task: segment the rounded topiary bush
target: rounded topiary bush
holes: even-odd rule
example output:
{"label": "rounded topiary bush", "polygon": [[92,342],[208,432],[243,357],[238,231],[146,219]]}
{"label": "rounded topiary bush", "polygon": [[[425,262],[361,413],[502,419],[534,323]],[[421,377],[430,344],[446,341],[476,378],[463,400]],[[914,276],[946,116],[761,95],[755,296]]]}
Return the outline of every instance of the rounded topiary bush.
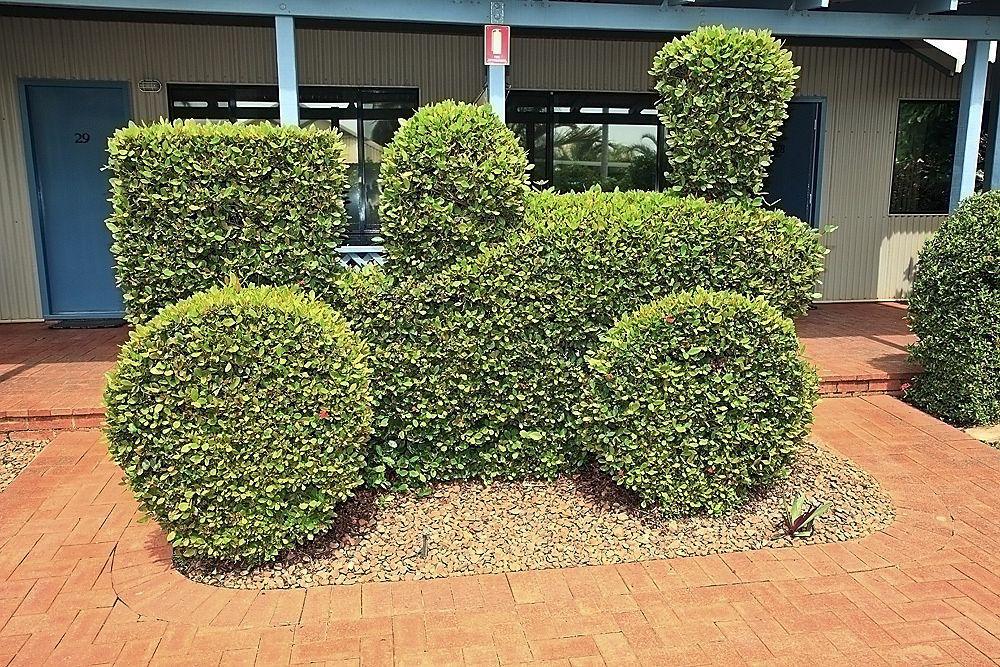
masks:
{"label": "rounded topiary bush", "polygon": [[799,68],[793,64],[791,54],[766,30],[727,29],[720,25],[700,28],[668,43],[656,54],[651,71],[659,95],[658,110],[664,129],[667,187],[677,194],[703,196],[710,199],[737,199],[756,198],[761,193],[775,142],[787,116],[787,105],[792,97]]}
{"label": "rounded topiary bush", "polygon": [[967,198],[920,251],[909,305],[911,326],[918,339],[911,351],[913,357],[924,369],[906,393],[908,399],[927,412],[958,425],[980,425],[1000,422],[1000,191],[991,191]]}
{"label": "rounded topiary bush", "polygon": [[584,403],[585,446],[596,454],[599,465],[621,485],[637,493],[644,504],[656,506],[671,515],[718,514],[737,505],[754,489],[783,476],[797,448],[808,435],[819,384],[815,371],[802,355],[792,322],[766,302],[726,292],[678,292],[643,307],[618,321],[588,360],[592,375]]}
{"label": "rounded topiary bush", "polygon": [[330,524],[336,509],[358,485],[372,418],[366,346],[350,332],[343,318],[322,303],[292,288],[227,286],[202,293],[168,307],[132,333],[108,379],[105,395],[109,449],[145,510],[159,521],[179,554],[255,563],[274,558],[280,551],[313,538]]}
{"label": "rounded topiary bush", "polygon": [[398,275],[424,275],[450,265],[459,258],[475,253],[482,245],[497,241],[521,224],[528,184],[526,153],[515,136],[487,106],[445,101],[421,109],[398,130],[382,156],[380,176],[381,191],[379,206],[383,243],[389,258],[388,269]]}

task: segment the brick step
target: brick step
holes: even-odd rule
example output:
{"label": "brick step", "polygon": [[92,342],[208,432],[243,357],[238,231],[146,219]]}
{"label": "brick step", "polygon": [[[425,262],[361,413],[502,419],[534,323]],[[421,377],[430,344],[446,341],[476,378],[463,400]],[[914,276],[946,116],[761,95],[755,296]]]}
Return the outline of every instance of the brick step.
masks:
{"label": "brick step", "polygon": [[0,414],[0,435],[22,432],[61,431],[74,431],[100,428],[103,424],[105,412],[104,407],[90,407],[67,410],[29,410],[25,412],[9,411]]}
{"label": "brick step", "polygon": [[826,397],[838,397],[885,394],[896,396],[903,394],[903,388],[913,379],[908,374],[899,376],[879,377],[821,377],[819,391],[820,395]]}

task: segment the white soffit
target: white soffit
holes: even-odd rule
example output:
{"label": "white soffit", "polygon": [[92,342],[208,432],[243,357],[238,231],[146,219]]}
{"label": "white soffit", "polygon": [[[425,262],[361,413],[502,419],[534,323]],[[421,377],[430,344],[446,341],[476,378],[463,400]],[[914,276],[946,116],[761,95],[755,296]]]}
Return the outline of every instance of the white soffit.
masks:
{"label": "white soffit", "polygon": [[[932,47],[942,55],[947,57],[949,61],[954,61],[954,72],[961,72],[963,68],[966,54],[966,40],[924,40],[924,42]],[[997,53],[997,42],[992,42],[990,60],[995,62]]]}

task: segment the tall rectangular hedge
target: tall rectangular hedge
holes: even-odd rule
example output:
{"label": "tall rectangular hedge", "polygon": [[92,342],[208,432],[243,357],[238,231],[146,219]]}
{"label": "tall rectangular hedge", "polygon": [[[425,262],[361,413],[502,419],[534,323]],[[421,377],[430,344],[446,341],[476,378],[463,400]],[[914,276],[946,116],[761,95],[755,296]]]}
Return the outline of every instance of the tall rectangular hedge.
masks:
{"label": "tall rectangular hedge", "polygon": [[109,142],[112,214],[107,224],[112,233],[117,281],[123,293],[126,316],[132,323],[148,320],[165,305],[217,285],[233,275],[245,284],[273,285],[296,284],[322,291],[341,270],[338,251],[347,231],[345,199],[348,186],[345,147],[339,132],[261,125],[163,123],[133,125],[118,131]]}

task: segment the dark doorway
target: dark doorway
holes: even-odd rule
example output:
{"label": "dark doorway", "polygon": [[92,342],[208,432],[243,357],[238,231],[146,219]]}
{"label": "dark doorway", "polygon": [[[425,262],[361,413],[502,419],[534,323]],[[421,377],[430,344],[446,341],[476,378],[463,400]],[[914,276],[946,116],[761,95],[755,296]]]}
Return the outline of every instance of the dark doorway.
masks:
{"label": "dark doorway", "polygon": [[818,101],[793,101],[788,108],[789,116],[783,127],[781,135],[775,146],[774,156],[765,185],[765,200],[770,205],[814,225],[817,223],[816,213],[822,118],[822,104]]}

